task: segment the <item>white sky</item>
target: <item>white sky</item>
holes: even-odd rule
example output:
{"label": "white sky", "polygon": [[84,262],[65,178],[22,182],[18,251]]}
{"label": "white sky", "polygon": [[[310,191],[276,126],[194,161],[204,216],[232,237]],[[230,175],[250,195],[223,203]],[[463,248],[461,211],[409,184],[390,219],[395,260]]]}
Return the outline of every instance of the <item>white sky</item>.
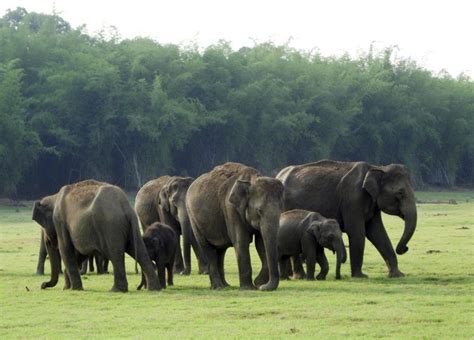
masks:
{"label": "white sky", "polygon": [[444,69],[454,76],[464,72],[474,79],[474,0],[425,1],[421,0],[303,0],[220,0],[137,0],[131,1],[83,0],[0,0],[0,15],[4,16],[6,9],[13,9],[18,6],[26,8],[29,12],[33,11],[51,14],[53,9],[74,27],[85,24],[89,33],[93,34],[105,27],[115,26],[123,39],[139,36],[151,37],[160,43],[188,44],[194,41],[202,48],[223,39],[231,42],[234,49],[244,46],[253,46],[254,41],[261,42],[271,40],[277,43],[285,43],[290,40],[290,46],[306,50],[318,49],[324,56],[337,55],[348,52],[355,57],[361,50],[367,51],[372,41],[377,50],[393,45],[398,45],[397,55],[416,60],[420,65],[436,72]]}

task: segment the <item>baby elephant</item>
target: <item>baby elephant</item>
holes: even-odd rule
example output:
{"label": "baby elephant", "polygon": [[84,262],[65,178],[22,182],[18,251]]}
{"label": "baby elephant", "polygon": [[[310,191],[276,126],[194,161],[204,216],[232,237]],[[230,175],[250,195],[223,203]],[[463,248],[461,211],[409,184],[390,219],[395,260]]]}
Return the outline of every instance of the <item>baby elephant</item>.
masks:
{"label": "baby elephant", "polygon": [[[173,285],[173,267],[178,240],[178,237],[175,231],[167,225],[159,222],[155,222],[147,228],[143,235],[143,240],[151,260],[155,263],[157,270],[159,282],[162,288],[166,288],[165,269],[167,270],[168,278],[168,285]],[[137,289],[140,290],[144,285],[146,289],[146,281],[142,272],[142,280]]]}
{"label": "baby elephant", "polygon": [[306,260],[307,271],[306,276],[307,280],[314,280],[315,263],[317,262],[321,268],[321,270],[317,277],[318,280],[324,280],[328,272],[329,268],[327,259],[324,253],[324,248],[327,248],[337,253],[336,279],[340,279],[340,269],[341,263],[345,263],[346,259],[346,252],[342,237],[342,233],[339,225],[337,221],[333,219],[327,219],[318,213],[305,210],[295,209],[282,213],[280,217],[280,228],[278,234],[278,247],[280,263],[280,271],[281,275],[286,276],[288,271],[286,266],[290,256],[296,265],[300,260],[300,254],[303,254]]}

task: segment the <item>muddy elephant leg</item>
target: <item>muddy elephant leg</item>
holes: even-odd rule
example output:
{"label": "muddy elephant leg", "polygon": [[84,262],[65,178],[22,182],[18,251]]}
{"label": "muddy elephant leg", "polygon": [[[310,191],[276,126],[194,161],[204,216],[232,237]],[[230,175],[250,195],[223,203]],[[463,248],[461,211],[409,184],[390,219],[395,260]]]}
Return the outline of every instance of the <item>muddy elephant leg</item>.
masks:
{"label": "muddy elephant leg", "polygon": [[302,255],[300,254],[291,257],[291,264],[293,269],[292,272],[292,278],[295,280],[301,280],[305,278],[306,277],[306,273],[303,267],[303,264]]}
{"label": "muddy elephant leg", "polygon": [[251,236],[246,233],[242,232],[239,234],[237,234],[237,239],[234,247],[236,254],[238,266],[239,273],[240,289],[245,290],[252,290],[256,288],[252,282],[252,273],[251,260],[249,251],[249,247],[251,239]]}
{"label": "muddy elephant leg", "polygon": [[366,231],[366,235],[369,240],[376,248],[385,261],[387,265],[389,272],[389,277],[403,277],[404,275],[398,268],[398,261],[392,245],[379,214],[378,214],[368,223]]}
{"label": "muddy elephant leg", "polygon": [[262,236],[258,233],[256,233],[255,236],[255,243],[257,251],[258,254],[262,264],[262,266],[261,270],[257,276],[254,281],[254,285],[258,287],[268,282],[269,280],[269,270],[267,261],[265,248]]}
{"label": "muddy elephant leg", "polygon": [[44,275],[44,267],[47,255],[47,251],[46,249],[43,231],[41,231],[40,249],[39,250],[38,261],[37,266],[36,275]]}
{"label": "muddy elephant leg", "polygon": [[318,246],[316,249],[316,261],[320,267],[320,271],[317,276],[317,280],[325,280],[329,270],[329,266],[327,258],[324,252],[324,248]]}

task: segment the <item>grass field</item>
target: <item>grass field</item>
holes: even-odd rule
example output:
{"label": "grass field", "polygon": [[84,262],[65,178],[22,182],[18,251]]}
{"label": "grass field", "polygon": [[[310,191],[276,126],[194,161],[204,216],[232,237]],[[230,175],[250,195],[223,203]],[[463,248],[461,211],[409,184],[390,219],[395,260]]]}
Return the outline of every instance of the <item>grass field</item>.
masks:
{"label": "grass field", "polygon": [[[38,288],[48,277],[35,276],[40,227],[31,220],[31,209],[23,208],[18,212],[8,207],[0,207],[0,338],[33,338],[42,337],[67,338],[170,337],[174,338],[191,337],[219,338],[224,337],[325,337],[468,338],[474,338],[473,271],[474,229],[474,192],[456,193],[419,193],[417,197],[427,200],[455,199],[459,204],[422,204],[418,206],[418,228],[409,246],[409,253],[399,257],[399,267],[407,276],[400,279],[387,279],[385,263],[371,244],[367,242],[363,269],[370,279],[351,279],[349,262],[342,266],[343,281],[335,281],[335,256],[326,252],[331,265],[327,281],[283,281],[275,292],[239,291],[237,269],[233,248],[228,250],[226,260],[226,274],[232,287],[222,291],[210,291],[208,276],[197,276],[195,263],[190,277],[175,276],[175,286],[156,293],[134,290],[141,277],[132,273],[134,267],[131,258],[127,263],[130,293],[110,293],[112,275],[98,276],[92,273],[82,278],[85,291],[62,291],[63,280],[62,275],[57,287],[45,291]],[[394,245],[402,233],[403,221],[390,216],[383,216]],[[254,273],[259,271],[258,258],[252,245]],[[49,276],[49,262],[46,267]]]}

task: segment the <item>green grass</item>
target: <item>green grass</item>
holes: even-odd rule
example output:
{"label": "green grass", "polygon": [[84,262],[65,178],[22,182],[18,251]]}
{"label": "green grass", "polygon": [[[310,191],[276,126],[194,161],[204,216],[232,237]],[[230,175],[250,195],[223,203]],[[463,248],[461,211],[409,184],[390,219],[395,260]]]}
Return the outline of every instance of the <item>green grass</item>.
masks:
{"label": "green grass", "polygon": [[[370,243],[366,244],[364,270],[370,277],[366,280],[351,279],[349,263],[342,266],[343,281],[334,280],[335,257],[331,253],[327,254],[331,267],[327,282],[283,281],[276,292],[239,291],[237,269],[233,249],[229,249],[226,258],[226,274],[232,287],[223,291],[210,291],[207,276],[197,276],[195,262],[192,275],[188,277],[175,276],[175,286],[157,293],[134,290],[141,277],[132,274],[133,262],[129,257],[127,264],[130,293],[108,293],[112,285],[112,275],[99,276],[90,274],[83,278],[84,292],[62,291],[63,277],[56,288],[40,290],[40,284],[48,278],[35,276],[40,227],[31,220],[31,210],[23,207],[18,213],[12,208],[0,207],[0,338],[35,338],[40,337],[109,338],[126,337],[147,338],[159,336],[176,338],[189,337],[328,337],[334,338],[349,337],[445,338],[474,337],[473,270],[474,192],[438,193],[420,193],[418,197],[431,200],[456,199],[459,204],[419,204],[419,224],[408,253],[399,257],[399,268],[408,275],[400,279],[388,279],[384,262]],[[383,216],[394,245],[402,233],[403,221],[390,216]],[[254,273],[259,270],[256,253],[252,245]]]}

